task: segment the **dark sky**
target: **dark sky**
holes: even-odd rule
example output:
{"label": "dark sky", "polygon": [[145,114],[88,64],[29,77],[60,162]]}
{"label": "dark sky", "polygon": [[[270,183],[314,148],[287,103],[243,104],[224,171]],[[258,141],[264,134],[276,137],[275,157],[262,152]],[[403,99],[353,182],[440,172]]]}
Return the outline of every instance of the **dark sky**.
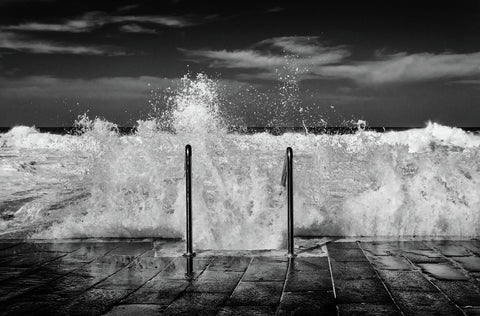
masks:
{"label": "dark sky", "polygon": [[231,112],[242,117],[247,125],[262,125],[271,119],[268,113],[271,103],[282,102],[279,74],[291,72],[298,67],[298,104],[286,110],[287,125],[298,125],[303,120],[309,125],[319,125],[322,118],[332,126],[351,119],[366,119],[371,126],[423,126],[427,120],[457,126],[480,126],[480,1],[292,1],[128,1],[0,0],[0,126],[25,125],[48,126],[70,126],[78,115],[87,111],[91,117],[100,116],[123,126],[131,125],[149,113],[152,88],[161,90],[176,83],[186,73],[202,72],[217,79],[222,86]]}

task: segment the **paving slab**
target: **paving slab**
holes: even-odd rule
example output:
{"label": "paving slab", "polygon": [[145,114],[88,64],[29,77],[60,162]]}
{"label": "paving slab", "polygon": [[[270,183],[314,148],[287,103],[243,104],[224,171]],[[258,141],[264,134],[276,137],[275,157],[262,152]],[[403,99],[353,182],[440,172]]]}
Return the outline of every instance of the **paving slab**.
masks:
{"label": "paving slab", "polygon": [[243,275],[243,272],[235,272],[227,271],[229,272],[217,271],[204,271],[191,285],[187,290],[188,291],[198,292],[221,293],[232,293],[236,287]]}
{"label": "paving slab", "polygon": [[29,291],[38,287],[46,284],[62,276],[62,275],[57,272],[46,269],[39,269],[37,274],[29,273],[31,274],[24,274],[16,278],[12,278],[4,282],[0,286],[0,302],[6,301]]}
{"label": "paving slab", "polygon": [[176,300],[165,310],[164,315],[216,315],[220,310],[229,297],[228,294],[220,293],[188,292],[190,293],[186,293]]}
{"label": "paving slab", "polygon": [[244,276],[243,281],[285,281],[288,264],[288,260],[285,258],[275,258],[259,257],[255,257],[247,269]]}
{"label": "paving slab", "polygon": [[455,267],[450,263],[428,263],[424,264],[419,264],[424,273],[435,279],[440,280],[468,280],[468,278],[461,269]]}
{"label": "paving slab", "polygon": [[220,257],[216,257],[211,263],[208,267],[209,270],[224,271],[240,272],[244,272],[250,264],[252,258],[243,256],[222,256]]}
{"label": "paving slab", "polygon": [[219,311],[218,316],[272,316],[276,315],[277,308],[270,306],[225,306]]}
{"label": "paving slab", "polygon": [[315,272],[321,270],[329,270],[330,268],[329,264],[328,257],[298,257],[290,262],[290,271],[309,272]]}
{"label": "paving slab", "polygon": [[279,309],[279,315],[337,315],[333,291],[328,291],[292,292],[285,292],[282,296]]}
{"label": "paving slab", "polygon": [[146,252],[153,249],[153,243],[151,242],[124,242],[110,252],[111,255],[119,255],[138,256],[145,253]]}
{"label": "paving slab", "polygon": [[[33,290],[22,296],[17,297],[12,300],[9,305],[16,305],[21,304],[27,302],[39,302],[43,303],[47,302],[50,304],[55,305],[66,302],[68,299],[72,297],[67,294],[63,292],[50,291],[46,292],[46,288],[38,288]],[[77,291],[75,296],[80,296],[84,291]]]}
{"label": "paving slab", "polygon": [[20,243],[13,247],[0,250],[0,257],[12,255],[17,254],[23,254],[39,252],[60,252],[69,253],[78,250],[82,246],[81,242],[60,242],[56,243]]}
{"label": "paving slab", "polygon": [[133,315],[150,316],[157,316],[162,314],[166,307],[165,306],[146,304],[130,304],[126,305],[117,305],[110,311],[103,315],[112,316],[129,316]]}
{"label": "paving slab", "polygon": [[60,252],[33,252],[29,253],[21,253],[3,257],[0,258],[0,267],[10,267],[29,268],[43,264],[57,259],[66,255],[68,253]]}
{"label": "paving slab", "polygon": [[358,248],[352,249],[353,248],[348,248],[346,249],[327,246],[328,250],[329,257],[333,260],[338,261],[368,261],[363,252],[362,249]]}
{"label": "paving slab", "polygon": [[341,316],[365,315],[374,316],[401,316],[402,314],[396,306],[392,305],[365,304],[339,304],[338,307],[338,315]]}
{"label": "paving slab", "polygon": [[71,302],[66,305],[62,305],[61,307],[51,308],[53,309],[48,308],[42,311],[51,315],[100,315],[105,313],[123,298],[127,296],[129,292],[126,290],[98,289],[90,289],[82,294]]}
{"label": "paving slab", "polygon": [[22,254],[29,253],[38,252],[42,251],[42,247],[45,247],[40,243],[27,243],[23,242],[21,243],[17,243],[12,247],[7,247],[0,250],[0,258],[18,254]]}
{"label": "paving slab", "polygon": [[412,262],[416,264],[427,263],[444,263],[449,261],[443,256],[439,253],[433,250],[411,250],[403,252],[403,256],[407,258]]}
{"label": "paving slab", "polygon": [[463,246],[462,242],[452,241],[431,241],[426,243],[431,246],[431,247],[440,251],[442,255],[449,257],[454,256],[468,256],[472,255],[472,252],[467,249],[467,248]]}
{"label": "paving slab", "polygon": [[88,262],[108,254],[114,249],[119,247],[121,245],[118,243],[81,243],[79,249],[73,252],[66,256],[60,258],[59,261],[63,262],[76,263],[82,263]]}
{"label": "paving slab", "polygon": [[111,289],[135,289],[142,285],[159,273],[171,262],[175,259],[171,258],[160,258],[140,257],[133,261],[126,267],[112,276],[101,282],[95,286],[96,288]]}
{"label": "paving slab", "polygon": [[332,261],[331,264],[332,269],[332,273],[335,279],[344,280],[367,279],[371,279],[377,277],[375,270],[369,262],[344,262]]}
{"label": "paving slab", "polygon": [[472,240],[468,241],[462,241],[461,244],[470,251],[478,256],[480,256],[480,242],[477,240]]}
{"label": "paving slab", "polygon": [[329,248],[334,249],[332,248],[339,249],[358,249],[359,247],[358,243],[356,242],[332,242],[328,244]]}
{"label": "paving slab", "polygon": [[304,246],[300,257],[290,260],[278,251],[242,252],[199,251],[193,260],[194,276],[186,277],[186,258],[182,256],[183,244],[165,241],[127,241],[86,242],[82,241],[46,243],[0,243],[0,315],[130,315],[138,313],[146,315],[335,315],[389,315],[453,315],[464,313],[475,316],[480,309],[480,280],[479,259],[480,241],[369,241],[349,242],[337,241],[321,247],[329,250],[308,252],[310,248]]}
{"label": "paving slab", "polygon": [[102,268],[92,269],[92,267],[82,267],[72,272],[62,278],[55,281],[49,284],[47,288],[54,288],[60,291],[67,292],[76,292],[91,287],[100,282],[108,278],[112,275],[124,267],[120,266],[113,269],[108,269]]}
{"label": "paving slab", "polygon": [[396,247],[405,251],[410,250],[431,250],[431,247],[424,242],[425,241],[415,240],[404,241],[400,240],[402,241],[396,241],[391,243],[396,246]]}
{"label": "paving slab", "polygon": [[[169,264],[160,274],[159,276],[164,279],[181,279],[179,280],[185,279],[186,274],[187,270],[187,258],[183,257],[177,257],[174,261]],[[196,258],[193,261],[193,271],[195,275],[201,274],[206,268],[212,260],[212,258]]]}
{"label": "paving slab", "polygon": [[187,280],[168,280],[157,278],[159,279],[153,279],[145,284],[143,287],[132,293],[121,302],[125,304],[153,304],[167,306],[173,302],[180,294],[184,292],[191,283]]}
{"label": "paving slab", "polygon": [[[106,257],[105,255],[113,249],[122,245],[118,244],[112,247],[112,245],[105,247],[102,244],[97,247],[87,247],[86,251],[92,250],[87,257],[90,261],[80,260],[67,261],[59,260],[52,261],[30,271],[15,279],[9,280],[10,286],[22,281],[22,284],[13,288],[9,288],[8,284],[1,284],[0,289],[9,289],[10,293],[1,299],[7,298],[6,306],[10,310],[16,306],[38,306],[34,309],[43,310],[37,305],[44,305],[45,300],[49,301],[46,312],[50,313],[50,309],[56,311],[58,306],[65,308],[66,303],[73,301],[73,298],[84,295],[89,287],[108,277],[127,265],[134,256],[116,256]],[[76,256],[78,251],[83,248],[76,243],[74,247],[70,248],[62,244],[55,244],[56,246],[48,247],[44,244],[42,244],[41,250],[48,249],[59,250],[57,246],[61,246],[63,251],[70,250],[74,252],[66,252],[62,259]],[[96,255],[103,256],[97,260],[92,260]],[[94,271],[94,277],[89,272],[89,268]],[[88,269],[84,267],[91,263]],[[104,268],[107,265],[108,269]],[[129,258],[127,261],[125,257]]]}
{"label": "paving slab", "polygon": [[480,306],[480,290],[479,286],[471,282],[465,281],[452,281],[436,280],[431,281],[446,294],[453,302],[459,306],[464,307]]}
{"label": "paving slab", "polygon": [[284,282],[275,281],[249,282],[245,282],[241,281],[235,290],[228,301],[226,305],[260,306],[276,306],[279,304],[282,293]]}
{"label": "paving slab", "polygon": [[368,258],[372,260],[369,261],[378,269],[383,270],[404,270],[409,271],[415,269],[415,267],[410,264],[406,259],[400,256],[368,256]]}
{"label": "paving slab", "polygon": [[359,245],[364,251],[370,254],[377,256],[385,256],[396,255],[401,253],[401,251],[397,246],[397,244],[393,244],[392,242],[363,242],[359,243]]}
{"label": "paving slab", "polygon": [[392,291],[392,294],[401,310],[408,315],[443,315],[448,316],[459,315],[463,315],[462,311],[450,302],[446,298],[442,293],[436,292],[421,292],[399,291]]}
{"label": "paving slab", "polygon": [[108,277],[108,275],[104,275],[97,278],[82,273],[78,271],[75,271],[63,277],[47,284],[29,291],[28,296],[37,295],[39,299],[48,293],[58,295],[62,295],[66,297],[77,295],[83,292],[90,287],[102,279]]}
{"label": "paving slab", "polygon": [[418,271],[402,271],[380,270],[379,273],[380,276],[389,289],[394,290],[430,292],[434,292],[438,291],[432,283],[426,279],[422,273]]}
{"label": "paving slab", "polygon": [[480,257],[472,256],[465,256],[463,257],[450,257],[454,260],[459,263],[465,269],[471,272],[480,272]]}
{"label": "paving slab", "polygon": [[378,279],[361,279],[359,280],[340,280],[340,282],[335,282],[335,287],[338,303],[376,303],[389,305],[393,303],[382,282]]}
{"label": "paving slab", "polygon": [[329,270],[319,270],[319,271],[307,273],[295,271],[291,271],[287,276],[284,290],[288,292],[296,292],[319,291],[324,291],[332,289],[332,284],[331,275]]}
{"label": "paving slab", "polygon": [[397,255],[403,252],[408,251],[416,251],[431,250],[431,247],[423,241],[413,241],[415,240],[407,241],[389,241],[378,240],[374,241],[370,241],[366,242],[362,241],[359,244],[361,248],[370,252],[377,252],[376,255]]}

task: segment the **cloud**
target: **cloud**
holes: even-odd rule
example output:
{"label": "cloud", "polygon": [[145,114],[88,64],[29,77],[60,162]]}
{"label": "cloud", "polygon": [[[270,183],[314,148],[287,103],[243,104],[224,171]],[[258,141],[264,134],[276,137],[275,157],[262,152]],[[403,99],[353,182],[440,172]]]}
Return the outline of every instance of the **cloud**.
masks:
{"label": "cloud", "polygon": [[107,16],[103,12],[95,11],[91,11],[93,12],[88,12],[81,16],[80,17],[68,20],[65,20],[61,23],[44,23],[32,22],[15,25],[4,26],[1,28],[5,30],[24,31],[36,31],[59,32],[69,32],[78,33],[91,31],[93,29],[102,26],[106,23]]}
{"label": "cloud", "polygon": [[456,84],[473,85],[480,85],[480,79],[470,79],[466,80],[459,80],[451,81],[450,84]]}
{"label": "cloud", "polygon": [[2,88],[0,91],[0,96],[7,98],[30,98],[34,99],[39,98],[79,98],[114,99],[145,99],[153,88],[164,88],[175,85],[178,79],[161,78],[148,76],[132,77],[106,77],[90,79],[58,78],[49,76],[30,76],[14,79],[0,77],[0,84]]}
{"label": "cloud", "polygon": [[250,50],[244,50],[230,51],[222,50],[218,51],[210,50],[194,50],[178,49],[188,56],[190,60],[208,62],[212,68],[241,68],[245,69],[250,68],[258,69],[267,68],[278,67],[284,64],[284,58],[281,56],[276,56],[264,54]]}
{"label": "cloud", "polygon": [[34,23],[25,23],[17,25],[7,26],[1,28],[4,30],[36,31],[59,32],[85,32],[91,29],[85,22],[81,23],[78,20],[78,23],[73,23],[73,21],[70,21],[64,24],[56,24]]}
{"label": "cloud", "polygon": [[[319,65],[335,63],[340,61],[351,54],[345,48],[340,46],[332,47],[322,46],[318,41],[318,37],[278,37],[262,41],[254,45],[257,50],[251,49],[230,51],[222,50],[218,51],[212,50],[193,50],[179,49],[189,58],[194,61],[207,62],[211,68],[221,68],[268,69],[272,71],[285,65],[289,60],[284,55],[295,55],[295,66],[300,67],[307,67],[313,65]],[[280,49],[282,54],[275,54],[271,52],[265,52],[260,49],[266,46],[271,49]]]}
{"label": "cloud", "polygon": [[182,28],[192,26],[197,24],[184,17],[170,16],[113,16],[108,19],[108,23],[122,23],[127,22],[148,23],[177,28]]}
{"label": "cloud", "polygon": [[404,82],[464,77],[480,74],[480,52],[465,54],[442,53],[438,54],[427,53],[413,54],[402,53],[386,56],[381,60],[375,61],[353,62],[349,64],[328,66],[315,68],[313,73],[323,76],[338,78],[350,78],[360,83],[369,84],[375,84],[397,82]]}
{"label": "cloud", "polygon": [[100,46],[72,45],[65,43],[41,40],[35,40],[27,37],[12,33],[4,33],[0,32],[0,48],[4,48],[22,52],[48,54],[64,54],[87,55],[101,55],[116,56],[125,55],[126,52],[115,48],[104,46]]}
{"label": "cloud", "polygon": [[[0,98],[31,100],[43,99],[47,99],[51,100],[55,98],[105,100],[143,100],[146,102],[151,95],[151,91],[155,89],[175,88],[181,83],[181,78],[165,78],[150,76],[126,77],[104,77],[88,79],[74,78],[60,78],[49,76],[26,76],[28,77],[13,78],[0,77]],[[230,94],[235,92],[245,87],[245,84],[234,80],[218,80],[219,88],[222,88],[225,93]]]}
{"label": "cloud", "polygon": [[[275,81],[280,79],[280,76],[284,75],[290,71],[295,72],[286,68],[281,69],[283,70],[271,71],[266,71],[246,73],[240,73],[235,77],[239,80],[246,80],[244,81],[258,80]],[[298,72],[295,77],[289,77],[294,78],[301,80],[305,80],[312,79],[310,80],[320,79],[317,75],[306,73]],[[291,65],[286,66],[291,68]],[[289,78],[283,77],[287,79]]]}
{"label": "cloud", "polygon": [[350,53],[345,46],[328,46],[321,42],[319,36],[287,36],[283,37],[276,37],[264,40],[258,43],[256,46],[260,46],[264,44],[279,48],[283,51],[290,54],[294,54],[302,56],[311,57],[322,54],[329,56],[332,58],[329,62],[335,62],[349,56]]}
{"label": "cloud", "polygon": [[154,29],[146,28],[137,24],[125,24],[127,25],[122,25],[120,28],[121,31],[129,33],[138,33],[151,34],[155,34],[158,32]]}
{"label": "cloud", "polygon": [[255,44],[252,48],[241,50],[228,51],[224,50],[193,50],[179,49],[186,55],[189,60],[206,64],[213,68],[232,68],[249,70],[249,73],[238,74],[238,79],[244,80],[248,79],[271,80],[278,78],[276,72],[280,69],[295,69],[300,79],[351,79],[359,84],[366,85],[401,82],[409,82],[450,78],[459,78],[476,75],[480,75],[480,52],[465,54],[443,53],[421,53],[409,54],[405,52],[394,54],[384,55],[378,50],[373,53],[370,60],[353,60],[351,51],[345,46],[331,46],[321,42],[319,37],[294,36],[290,37],[277,37],[264,40]]}
{"label": "cloud", "polygon": [[6,30],[21,31],[32,31],[63,32],[69,32],[76,33],[89,32],[93,30],[109,24],[128,23],[144,23],[153,24],[159,26],[165,26],[175,28],[182,28],[195,25],[196,23],[185,17],[175,16],[167,16],[149,15],[145,16],[135,15],[108,15],[103,12],[97,11],[91,11],[93,12],[88,12],[81,16],[73,19],[68,19],[58,23],[47,23],[31,22],[14,25],[3,26],[2,29]]}

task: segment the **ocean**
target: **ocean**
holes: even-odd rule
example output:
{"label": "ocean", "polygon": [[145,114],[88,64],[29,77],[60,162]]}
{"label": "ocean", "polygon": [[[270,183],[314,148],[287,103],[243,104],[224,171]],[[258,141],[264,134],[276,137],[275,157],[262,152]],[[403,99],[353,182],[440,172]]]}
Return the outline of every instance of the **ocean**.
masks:
{"label": "ocean", "polygon": [[280,182],[286,146],[292,147],[294,154],[294,201],[296,234],[304,236],[359,236],[386,237],[425,236],[443,238],[480,237],[480,136],[477,132],[430,122],[420,128],[340,128],[260,129],[251,128],[240,131],[228,126],[218,113],[209,86],[194,80],[186,93],[178,93],[174,101],[176,105],[169,116],[168,132],[161,120],[152,119],[139,120],[134,129],[119,129],[115,124],[101,119],[79,118],[74,129],[44,130],[26,126],[17,126],[0,133],[0,237],[5,238],[31,238],[40,239],[102,237],[147,237],[184,238],[185,223],[184,145],[191,144],[193,149],[193,210],[195,247],[206,249],[277,249],[284,246],[286,233],[286,193]]}

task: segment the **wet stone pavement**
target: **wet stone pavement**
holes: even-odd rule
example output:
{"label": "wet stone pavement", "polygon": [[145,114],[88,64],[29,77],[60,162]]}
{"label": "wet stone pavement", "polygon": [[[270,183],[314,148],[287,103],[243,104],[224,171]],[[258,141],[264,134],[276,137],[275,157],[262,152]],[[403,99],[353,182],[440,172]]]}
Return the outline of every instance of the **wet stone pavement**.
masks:
{"label": "wet stone pavement", "polygon": [[0,242],[0,315],[260,315],[480,315],[480,241],[372,241],[312,243],[297,250],[299,256],[289,261],[281,251],[259,252],[198,252],[193,261],[194,276],[190,278],[185,277],[187,259],[180,254],[184,245],[178,242],[156,241],[102,241],[76,241],[49,243]]}

